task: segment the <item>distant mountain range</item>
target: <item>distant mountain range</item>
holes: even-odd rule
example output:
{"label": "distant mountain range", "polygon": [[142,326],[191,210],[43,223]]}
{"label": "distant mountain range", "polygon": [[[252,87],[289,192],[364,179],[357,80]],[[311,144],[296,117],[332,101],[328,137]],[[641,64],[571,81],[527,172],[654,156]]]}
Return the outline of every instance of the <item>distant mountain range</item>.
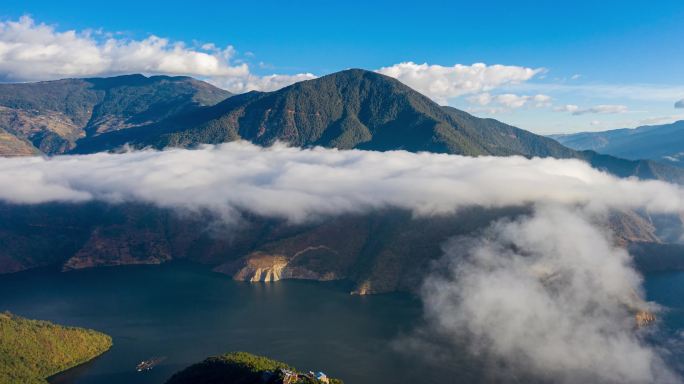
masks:
{"label": "distant mountain range", "polygon": [[201,81],[186,77],[128,75],[108,78],[70,79],[33,83],[0,84],[0,156],[10,156],[40,154],[58,154],[66,152],[73,148],[77,140],[116,130],[132,128],[161,121],[169,117],[203,106],[215,104],[232,95],[228,92]]}
{"label": "distant mountain range", "polygon": [[345,149],[426,151],[476,156],[480,155],[573,158],[581,159],[616,175],[684,182],[684,170],[646,160],[626,160],[589,151],[576,151],[560,144],[556,141],[491,119],[478,118],[455,108],[441,106],[395,79],[370,71],[351,69],[312,80],[297,83],[274,92],[251,92],[234,96],[204,82],[186,77],[176,77],[135,75],[93,79],[74,79],[26,84],[0,84],[0,155],[8,156],[37,154],[86,153],[114,150],[123,146],[163,148],[169,146],[191,147],[203,143],[219,143],[242,139],[266,146],[280,140],[301,148],[316,145]]}
{"label": "distant mountain range", "polygon": [[590,150],[627,159],[648,159],[672,165],[684,166],[684,119],[670,124],[637,127],[633,129],[619,129],[597,132],[583,132],[571,134],[562,134],[549,136],[566,146],[578,150]]}

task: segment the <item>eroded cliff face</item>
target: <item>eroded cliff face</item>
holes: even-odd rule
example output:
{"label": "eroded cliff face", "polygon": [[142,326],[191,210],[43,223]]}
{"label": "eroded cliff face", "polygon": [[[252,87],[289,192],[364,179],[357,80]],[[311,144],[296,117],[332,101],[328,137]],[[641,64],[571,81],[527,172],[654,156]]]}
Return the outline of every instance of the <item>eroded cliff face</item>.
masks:
{"label": "eroded cliff face", "polygon": [[268,254],[261,251],[254,252],[238,260],[217,266],[214,271],[226,274],[231,276],[236,280],[240,281],[261,282],[268,282],[277,281],[283,279],[298,279],[324,281],[338,280],[346,278],[346,275],[339,275],[330,271],[316,271],[308,268],[306,263],[301,264],[301,258],[306,258],[308,253],[331,252],[335,252],[323,244],[318,246],[308,246],[301,250],[291,255],[279,254]]}
{"label": "eroded cliff face", "polygon": [[277,281],[281,279],[283,269],[287,266],[288,261],[287,258],[281,255],[269,255],[260,253],[256,253],[247,258],[242,259],[228,265],[224,264],[215,268],[215,271],[225,273],[232,275],[234,279],[239,281],[262,282],[268,282]]}

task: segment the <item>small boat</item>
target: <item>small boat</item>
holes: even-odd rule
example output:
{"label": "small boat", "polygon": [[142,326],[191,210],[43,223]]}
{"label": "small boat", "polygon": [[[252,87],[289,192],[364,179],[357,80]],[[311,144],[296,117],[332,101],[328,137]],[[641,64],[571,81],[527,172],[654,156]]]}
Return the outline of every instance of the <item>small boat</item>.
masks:
{"label": "small boat", "polygon": [[141,361],[136,367],[136,370],[139,372],[147,371],[153,369],[153,368],[164,360],[165,360],[165,357],[154,357],[149,359]]}

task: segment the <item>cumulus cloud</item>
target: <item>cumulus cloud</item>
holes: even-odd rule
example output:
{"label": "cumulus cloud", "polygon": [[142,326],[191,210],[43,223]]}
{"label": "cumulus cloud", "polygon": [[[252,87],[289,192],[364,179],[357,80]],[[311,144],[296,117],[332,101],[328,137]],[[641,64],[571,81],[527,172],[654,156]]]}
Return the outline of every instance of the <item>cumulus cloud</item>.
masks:
{"label": "cumulus cloud", "polygon": [[247,63],[233,63],[236,51],[231,45],[221,49],[210,43],[191,48],[182,42],[174,42],[154,35],[141,40],[121,38],[101,32],[91,31],[58,31],[54,26],[38,23],[28,16],[23,16],[19,20],[0,22],[0,78],[9,81],[23,81],[46,80],[69,77],[102,76],[132,73],[139,73],[198,76],[234,92],[244,92],[250,90],[273,90],[300,80],[314,78],[312,74],[257,76],[251,73]]}
{"label": "cumulus cloud", "polygon": [[229,90],[234,93],[241,93],[253,90],[268,91],[276,90],[300,81],[310,80],[317,77],[311,73],[302,73],[293,75],[272,74],[274,75],[260,76],[250,74],[243,76],[219,77],[212,78],[212,82],[219,87]]}
{"label": "cumulus cloud", "polygon": [[499,222],[479,238],[455,239],[446,248],[442,271],[429,277],[422,294],[430,326],[448,342],[461,343],[468,340],[474,353],[485,352],[532,376],[578,382],[651,382],[671,377],[654,350],[634,333],[633,311],[650,307],[641,299],[640,278],[631,268],[628,253],[612,245],[611,235],[598,224],[611,209],[640,209],[656,213],[678,213],[684,211],[684,192],[680,187],[659,181],[619,179],[596,170],[582,161],[515,157],[467,157],[445,154],[290,148],[279,144],[265,149],[243,141],[192,149],[148,150],[117,154],[101,153],[91,155],[0,159],[0,200],[10,203],[79,202],[97,200],[115,203],[133,201],[190,209],[208,209],[222,215],[229,223],[243,212],[301,222],[323,217],[393,207],[411,210],[416,215],[452,214],[462,207],[478,206],[485,207],[534,206],[536,214],[525,219]]}
{"label": "cumulus cloud", "polygon": [[525,106],[529,106],[537,108],[549,107],[551,104],[551,97],[543,94],[531,95],[520,95],[508,93],[502,94],[492,95],[487,92],[475,95],[468,98],[471,103],[483,106],[491,106],[495,110],[499,109],[503,111],[521,108]]}
{"label": "cumulus cloud", "polygon": [[439,102],[443,103],[452,98],[464,95],[485,92],[501,86],[521,83],[529,80],[545,70],[542,68],[530,68],[518,66],[494,65],[487,65],[483,63],[477,63],[470,65],[457,64],[453,66],[430,65],[426,63],[418,64],[411,62],[404,62],[390,66],[378,69],[377,72],[395,78]]}
{"label": "cumulus cloud", "polygon": [[675,101],[674,107],[677,108],[684,108],[684,99],[680,100],[676,102]]}
{"label": "cumulus cloud", "polygon": [[439,335],[457,342],[469,338],[469,348],[474,354],[504,361],[507,370],[561,383],[667,383],[679,381],[653,349],[641,340],[635,329],[633,313],[639,310],[649,310],[649,304],[639,299],[641,279],[631,266],[628,252],[612,244],[602,227],[587,217],[586,212],[555,206],[537,207],[533,215],[514,221],[502,221],[493,225],[481,237],[454,240],[446,246],[442,269],[426,280],[422,295],[428,319]]}

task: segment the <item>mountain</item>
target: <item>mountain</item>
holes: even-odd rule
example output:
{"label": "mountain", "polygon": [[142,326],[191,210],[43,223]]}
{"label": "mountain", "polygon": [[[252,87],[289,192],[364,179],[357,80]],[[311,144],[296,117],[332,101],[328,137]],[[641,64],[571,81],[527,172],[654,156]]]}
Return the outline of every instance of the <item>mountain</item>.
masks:
{"label": "mountain", "polygon": [[441,106],[393,78],[365,70],[352,69],[292,85],[274,92],[252,92],[232,97],[214,106],[200,109],[156,124],[80,140],[75,152],[84,153],[108,150],[127,143],[142,147],[191,146],[203,143],[218,143],[240,139],[248,140],[261,145],[269,145],[278,140],[287,142],[294,146],[309,146],[318,145],[343,149],[356,148],[372,150],[388,150],[399,149],[470,155],[510,155],[572,157],[573,152],[554,141],[490,119],[480,119],[459,110]]}
{"label": "mountain", "polygon": [[0,156],[9,156],[39,154],[58,154],[70,150],[79,138],[95,136],[107,132],[145,125],[163,120],[176,114],[186,112],[201,106],[213,105],[232,95],[228,92],[201,81],[186,77],[128,75],[108,78],[70,79],[32,83],[0,84]]}
{"label": "mountain", "polygon": [[253,355],[245,352],[234,352],[223,355],[211,357],[189,367],[173,375],[165,384],[274,384],[278,383],[299,384],[342,384],[341,380],[330,378],[320,373],[309,374],[300,372],[284,363],[260,356]]}
{"label": "mountain", "polygon": [[635,176],[684,183],[684,170],[646,160],[627,160],[609,156],[601,156],[591,151],[575,151],[555,141],[492,119],[482,119],[454,108],[441,106],[395,79],[370,71],[351,69],[289,86],[274,92],[251,92],[235,96],[201,81],[186,77],[128,75],[108,78],[72,79],[24,84],[0,84],[0,156],[71,153],[91,153],[118,149],[125,145],[162,148],[169,146],[191,147],[204,143],[219,143],[242,139],[266,146],[282,140],[294,146],[322,146],[346,149],[427,151],[475,156],[482,155],[508,156],[515,155],[581,159],[618,176]]}
{"label": "mountain", "polygon": [[670,124],[638,127],[633,129],[618,129],[599,132],[584,132],[569,134],[551,135],[550,137],[571,148],[579,150],[591,150],[601,153],[628,159],[649,159],[668,164],[684,166],[684,119]]}
{"label": "mountain", "polygon": [[507,156],[512,155],[582,159],[597,167],[622,177],[633,176],[684,183],[684,170],[640,160],[626,160],[608,156],[600,156],[590,151],[579,152],[566,147],[553,140],[492,119],[482,119],[451,107],[440,106],[428,98],[395,79],[374,72],[357,69],[350,69],[315,79],[297,83],[274,92],[252,92],[234,96],[215,105],[196,109],[184,114],[175,115],[159,123],[87,137],[78,141],[73,153],[91,153],[115,149],[127,144],[136,147],[191,147],[204,143],[213,144],[242,139],[262,145],[269,145],[277,141],[283,141],[295,146],[304,147],[317,145],[345,149],[426,151],[474,156],[483,155]]}
{"label": "mountain", "polygon": [[96,331],[72,327],[65,327],[45,321],[30,320],[6,312],[0,314],[0,383],[46,384],[48,377],[88,361],[105,352],[113,345],[110,337]]}

